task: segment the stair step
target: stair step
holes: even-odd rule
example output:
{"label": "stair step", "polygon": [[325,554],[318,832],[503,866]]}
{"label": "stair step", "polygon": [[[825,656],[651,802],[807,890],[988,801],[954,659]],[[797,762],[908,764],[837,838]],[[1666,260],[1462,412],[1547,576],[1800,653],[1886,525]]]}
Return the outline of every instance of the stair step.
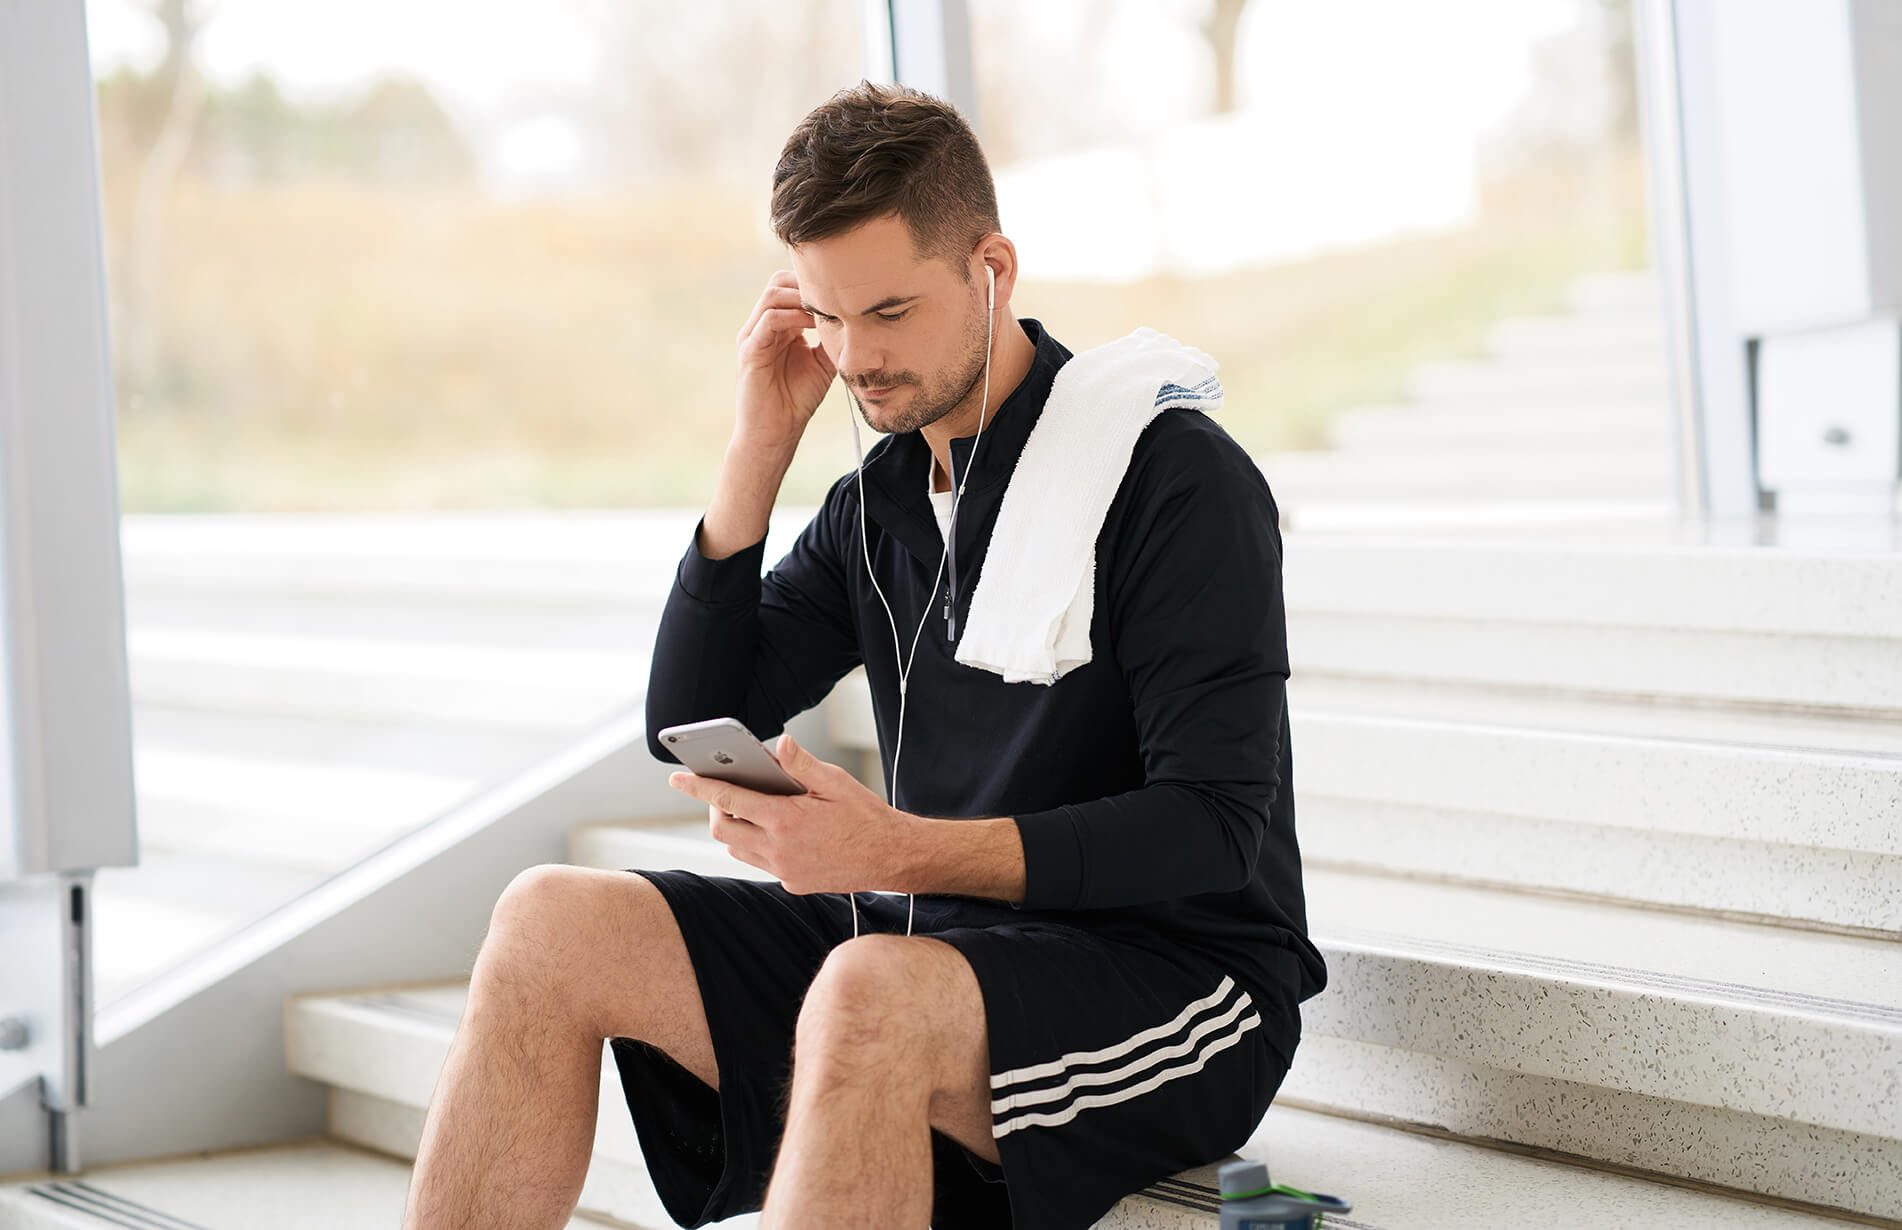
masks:
{"label": "stair step", "polygon": [[1902,757],[1738,746],[1723,743],[1318,711],[1291,708],[1292,736],[1301,753],[1299,817],[1305,859],[1413,874],[1427,874],[1884,932],[1902,939],[1902,832],[1893,821],[1902,811]]}
{"label": "stair step", "polygon": [[1306,874],[1311,927],[1330,964],[1330,988],[1303,1006],[1304,1038],[1285,1089],[1296,1101],[1436,1125],[1465,1137],[1502,1139],[1730,1187],[1889,1217],[1902,1217],[1902,948],[1895,943],[1311,867]]}
{"label": "stair step", "polygon": [[[1485,1224],[1548,1224],[1554,1212],[1583,1203],[1649,1208],[1672,1226],[1800,1226],[1820,1220],[1811,1213],[1774,1208],[1720,1193],[1692,1191],[1647,1179],[1598,1171],[1277,1104],[1239,1155],[1267,1160],[1277,1178],[1309,1190],[1326,1190],[1354,1201],[1354,1212],[1329,1224],[1368,1227],[1449,1227]],[[444,985],[293,998],[290,1010],[293,1070],[330,1084],[331,1135],[399,1157],[414,1157],[426,1103],[466,1000],[466,985]],[[604,1058],[595,1151],[581,1201],[582,1211],[646,1226],[671,1225],[650,1189],[611,1056]],[[1211,1224],[1216,1165],[1188,1172],[1126,1199],[1098,1223],[1097,1230],[1186,1230]],[[721,1224],[750,1226],[756,1219],[746,1216]],[[1502,1220],[1473,1216],[1480,1208]]]}
{"label": "stair step", "polygon": [[1662,288],[1656,270],[1644,269],[1627,271],[1587,274],[1575,280],[1567,293],[1574,310],[1581,313],[1614,313],[1628,315],[1640,315],[1662,322]]}
{"label": "stair step", "polygon": [[368,721],[453,721],[494,726],[584,729],[591,721],[637,696],[645,679],[651,646],[618,653],[542,647],[516,648],[425,645],[383,640],[236,632],[220,629],[133,629],[127,635],[134,703],[304,716],[345,717]]}
{"label": "stair step", "polygon": [[1425,541],[1401,536],[1284,535],[1288,637],[1296,673],[1549,689],[1743,704],[1902,711],[1902,567],[1902,555],[1745,547],[1611,546],[1566,542]]}
{"label": "stair step", "polygon": [[[351,993],[293,996],[286,1007],[286,1056],[291,1071],[330,1086],[327,1130],[332,1137],[413,1160],[421,1135],[423,1119],[468,996],[466,982],[366,990]],[[582,1213],[640,1226],[661,1227],[673,1224],[648,1178],[615,1063],[604,1041],[593,1160],[578,1206]]]}
{"label": "stair step", "polygon": [[1553,356],[1567,358],[1582,353],[1643,357],[1662,364],[1665,344],[1665,326],[1662,317],[1644,313],[1591,313],[1583,314],[1510,317],[1496,322],[1488,332],[1487,349],[1496,356],[1518,358]]}
{"label": "stair step", "polygon": [[[1510,1141],[1769,1195],[1902,1218],[1902,956],[1900,943],[1312,866],[1306,868],[1310,930],[1330,963],[1330,989],[1303,1006],[1304,1038],[1286,1089],[1297,1102],[1442,1126],[1465,1137]],[[679,865],[689,830],[685,824],[663,844],[632,828],[612,850],[614,867],[664,868]],[[1818,1176],[1855,1174],[1839,1189]]]}
{"label": "stair step", "polygon": [[1666,369],[1658,356],[1593,361],[1588,355],[1559,360],[1546,357],[1506,359],[1444,359],[1422,364],[1411,372],[1407,385],[1411,401],[1434,405],[1517,404],[1529,409],[1616,401],[1668,406],[1670,393]]}
{"label": "stair step", "polygon": [[[351,1230],[395,1226],[400,1222],[411,1176],[407,1162],[334,1141],[322,1140],[95,1168],[77,1176],[49,1176],[0,1186],[0,1230],[97,1230],[109,1226],[180,1230]],[[590,1230],[610,1224],[579,1215],[566,1224],[573,1230]]]}
{"label": "stair step", "polygon": [[[1893,821],[1902,811],[1902,724],[1885,717],[1837,718],[1509,689],[1344,677],[1298,666],[1289,688],[1292,738],[1301,751],[1298,791],[1303,853],[1310,862],[1479,882],[1902,936],[1902,838]],[[863,671],[843,679],[826,703],[829,735],[840,748],[876,750],[877,738]]]}
{"label": "stair step", "polygon": [[1662,496],[1670,491],[1671,471],[1668,454],[1644,449],[1626,452],[1563,450],[1547,447],[1507,450],[1462,450],[1446,446],[1430,453],[1339,451],[1286,451],[1256,458],[1280,507],[1298,511],[1304,503],[1316,500],[1381,499],[1635,499]]}
{"label": "stair step", "polygon": [[1820,712],[1775,708],[1740,708],[1572,692],[1544,691],[1433,681],[1397,681],[1299,671],[1288,682],[1291,712],[1314,711],[1502,725],[1537,730],[1692,741],[1784,751],[1803,750],[1850,755],[1902,756],[1902,726],[1885,713],[1860,715],[1852,711]]}
{"label": "stair step", "polygon": [[1685,541],[1674,498],[1541,498],[1529,496],[1500,499],[1459,498],[1409,499],[1384,495],[1376,498],[1311,497],[1280,509],[1283,533],[1410,535],[1425,539],[1446,536],[1536,538],[1546,541],[1584,541],[1596,543],[1679,543]]}
{"label": "stair step", "polygon": [[[1782,1207],[1552,1159],[1534,1157],[1386,1125],[1276,1103],[1239,1156],[1268,1163],[1271,1177],[1306,1191],[1327,1192],[1352,1202],[1351,1213],[1324,1217],[1324,1226],[1361,1230],[1467,1230],[1473,1227],[1525,1227],[1630,1222],[1684,1230],[1842,1226],[1843,1222],[1822,1212]],[[1218,1162],[1126,1199],[1096,1230],[1206,1230],[1216,1224]]]}
{"label": "stair step", "polygon": [[1328,434],[1335,451],[1361,454],[1427,450],[1443,453],[1459,450],[1477,452],[1561,453],[1578,447],[1625,457],[1671,457],[1670,423],[1665,406],[1608,406],[1520,408],[1404,406],[1359,407],[1339,412],[1329,421]]}
{"label": "stair step", "polygon": [[657,624],[672,577],[672,567],[659,563],[644,565],[643,584],[635,593],[594,600],[553,601],[547,593],[532,589],[460,601],[424,599],[360,590],[291,596],[266,590],[204,593],[187,587],[163,592],[130,592],[127,596],[127,623],[142,630],[211,629],[249,635],[263,634],[302,637],[338,637],[432,645],[521,648],[555,645],[584,651],[631,652],[641,644],[640,629]]}
{"label": "stair step", "polygon": [[559,749],[568,741],[560,733],[544,734],[469,726],[454,722],[370,723],[318,716],[231,713],[199,708],[143,704],[134,713],[138,749],[170,754],[211,753],[258,761],[398,772],[481,780]]}
{"label": "stair step", "polygon": [[[126,590],[131,603],[233,596],[278,602],[367,600],[411,605],[503,603],[532,610],[582,608],[663,598],[700,515],[699,509],[669,508],[606,512],[519,512],[503,514],[249,515],[126,517],[122,531]],[[816,510],[789,504],[773,511],[766,556],[776,560]]]}

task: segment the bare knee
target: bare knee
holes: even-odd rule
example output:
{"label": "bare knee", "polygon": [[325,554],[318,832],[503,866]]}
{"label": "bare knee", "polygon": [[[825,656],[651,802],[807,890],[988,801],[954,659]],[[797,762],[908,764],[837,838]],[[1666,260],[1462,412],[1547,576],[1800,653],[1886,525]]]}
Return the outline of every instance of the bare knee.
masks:
{"label": "bare knee", "polygon": [[497,899],[473,978],[519,987],[537,996],[546,1008],[563,1012],[591,1028],[614,1025],[615,1008],[636,1009],[642,997],[632,993],[653,976],[652,962],[643,958],[654,945],[658,927],[672,925],[671,913],[652,884],[638,875],[554,863],[534,865],[518,873]]}
{"label": "bare knee", "polygon": [[882,1072],[886,1079],[902,1079],[910,1074],[929,1079],[929,1066],[923,1062],[930,1044],[930,1018],[917,949],[909,939],[871,934],[840,944],[831,951],[806,993],[796,1025],[795,1053],[799,1062],[820,1064],[833,1071]]}

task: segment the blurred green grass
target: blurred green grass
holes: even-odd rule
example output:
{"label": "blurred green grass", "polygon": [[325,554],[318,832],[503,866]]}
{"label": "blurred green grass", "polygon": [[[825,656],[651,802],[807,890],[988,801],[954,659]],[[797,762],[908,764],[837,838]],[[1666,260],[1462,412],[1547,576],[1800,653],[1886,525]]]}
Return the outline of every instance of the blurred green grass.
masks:
{"label": "blurred green grass", "polygon": [[[187,179],[170,198],[158,296],[156,368],[121,376],[119,405],[121,504],[127,513],[694,505],[705,501],[732,422],[735,334],[784,251],[767,234],[759,194],[688,186],[637,195],[504,203],[477,196],[316,184],[227,192]],[[1648,256],[1638,161],[1629,155],[1498,185],[1472,227],[1206,279],[1160,277],[1120,287],[1041,280],[1028,268],[1012,305],[1079,351],[1147,324],[1206,350],[1220,360],[1227,397],[1220,421],[1256,454],[1321,445],[1328,418],[1342,407],[1399,400],[1409,371],[1424,359],[1477,353],[1491,322],[1515,313],[1563,310],[1565,290],[1581,273],[1643,267]],[[810,505],[852,462],[847,402],[835,385],[789,475],[783,499]],[[107,199],[109,234],[125,234],[125,202]]]}

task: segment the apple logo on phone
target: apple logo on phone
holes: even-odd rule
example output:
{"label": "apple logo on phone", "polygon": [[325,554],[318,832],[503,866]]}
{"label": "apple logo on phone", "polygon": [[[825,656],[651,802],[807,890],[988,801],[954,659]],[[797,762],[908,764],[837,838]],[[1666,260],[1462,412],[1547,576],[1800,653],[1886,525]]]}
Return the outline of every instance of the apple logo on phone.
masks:
{"label": "apple logo on phone", "polygon": [[734,763],[734,757],[730,754],[721,750],[715,750],[712,755],[716,763],[723,765],[730,765]]}

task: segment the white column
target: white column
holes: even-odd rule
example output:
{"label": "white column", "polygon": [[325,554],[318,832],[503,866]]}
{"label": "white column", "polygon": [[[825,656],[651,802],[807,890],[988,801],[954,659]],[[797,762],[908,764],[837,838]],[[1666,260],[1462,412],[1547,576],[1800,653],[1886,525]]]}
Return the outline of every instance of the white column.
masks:
{"label": "white column", "polygon": [[1646,134],[1653,162],[1662,272],[1684,291],[1685,433],[1700,455],[1701,511],[1722,519],[1744,515],[1763,490],[1773,496],[1782,527],[1827,520],[1837,541],[1891,542],[1897,487],[1902,478],[1902,7],[1891,0],[1648,0],[1639,25],[1647,40]]}
{"label": "white column", "polygon": [[75,1166],[69,1113],[87,1103],[86,1072],[91,1052],[90,958],[91,868],[137,863],[117,489],[93,87],[81,4],[0,2],[0,929],[0,1097],[37,1077],[51,1121],[53,1169]]}
{"label": "white column", "polygon": [[869,78],[875,81],[899,82],[950,101],[981,136],[972,63],[970,24],[965,0],[866,0],[865,25]]}

